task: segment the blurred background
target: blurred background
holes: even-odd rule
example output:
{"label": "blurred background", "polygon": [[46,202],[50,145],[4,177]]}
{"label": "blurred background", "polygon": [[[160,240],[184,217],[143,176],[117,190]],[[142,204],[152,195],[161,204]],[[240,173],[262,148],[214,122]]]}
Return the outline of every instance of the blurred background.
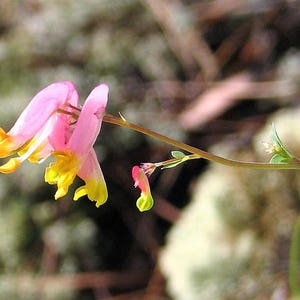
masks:
{"label": "blurred background", "polygon": [[[40,165],[25,163],[12,175],[0,175],[0,299],[115,300],[135,299],[156,300],[164,299],[187,300],[264,299],[281,300],[290,298],[287,282],[288,258],[291,233],[299,210],[300,177],[295,171],[260,171],[236,169],[209,164],[205,161],[191,161],[176,168],[153,173],[150,178],[155,205],[151,211],[141,214],[134,205],[140,191],[134,189],[131,174],[131,166],[144,162],[156,162],[168,159],[173,148],[135,132],[105,123],[95,146],[109,190],[109,201],[98,209],[87,198],[73,203],[71,194],[81,183],[76,181],[68,195],[58,201],[54,201],[55,188],[45,183],[43,177],[48,161]],[[37,92],[52,82],[70,80],[76,83],[82,102],[99,81],[110,85],[110,98],[107,112],[116,115],[120,112],[127,120],[205,150],[236,159],[269,161],[261,143],[269,140],[271,122],[275,122],[279,134],[292,151],[300,156],[299,116],[300,46],[300,1],[296,0],[80,0],[76,1],[0,0],[0,118],[2,127],[8,131],[18,115]]]}

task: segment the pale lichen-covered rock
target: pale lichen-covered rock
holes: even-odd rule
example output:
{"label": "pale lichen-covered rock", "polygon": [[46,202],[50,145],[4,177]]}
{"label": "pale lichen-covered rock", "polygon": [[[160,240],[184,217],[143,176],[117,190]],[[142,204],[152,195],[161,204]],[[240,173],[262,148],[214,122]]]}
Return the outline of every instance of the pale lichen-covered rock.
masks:
{"label": "pale lichen-covered rock", "polygon": [[[297,216],[297,209],[300,187],[300,174],[296,171],[274,171],[231,168],[215,164],[211,164],[210,168],[197,180],[191,201],[184,210],[181,218],[169,232],[165,248],[161,252],[160,263],[162,271],[166,277],[168,290],[173,299],[179,300],[258,299],[274,299],[279,294],[287,297],[287,280],[289,241],[295,220]],[[268,161],[269,157],[264,152],[262,142],[267,142],[271,133],[271,123],[275,123],[279,135],[288,148],[296,154],[300,155],[300,137],[295,129],[300,127],[300,111],[294,110],[285,110],[276,114],[261,132],[254,139],[254,148],[246,152],[240,151],[229,155],[235,159],[244,160]],[[224,149],[224,155],[229,156],[226,152],[227,145],[223,144],[217,147],[219,152]]]}

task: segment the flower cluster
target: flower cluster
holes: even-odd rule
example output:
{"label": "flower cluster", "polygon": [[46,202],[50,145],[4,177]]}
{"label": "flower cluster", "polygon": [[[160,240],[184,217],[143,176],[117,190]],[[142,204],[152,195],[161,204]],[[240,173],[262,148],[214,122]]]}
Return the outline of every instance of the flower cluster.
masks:
{"label": "flower cluster", "polygon": [[100,130],[108,98],[108,87],[104,84],[100,84],[92,90],[82,107],[78,107],[78,94],[73,83],[67,81],[54,83],[41,90],[32,100],[22,113],[12,128],[7,132],[0,128],[0,158],[13,156],[4,164],[0,168],[0,173],[9,173],[15,171],[25,159],[32,163],[39,163],[51,155],[56,159],[46,168],[45,177],[46,182],[57,185],[57,191],[55,195],[55,200],[67,194],[70,186],[77,175],[86,183],[75,191],[74,201],[85,195],[92,201],[96,201],[97,208],[107,200],[107,191],[106,184],[93,147]]}

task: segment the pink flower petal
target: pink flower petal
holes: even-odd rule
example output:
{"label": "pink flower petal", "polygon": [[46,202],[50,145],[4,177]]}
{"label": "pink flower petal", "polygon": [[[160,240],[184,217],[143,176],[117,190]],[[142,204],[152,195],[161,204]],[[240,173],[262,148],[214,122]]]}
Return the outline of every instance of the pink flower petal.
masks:
{"label": "pink flower petal", "polygon": [[139,187],[140,190],[145,193],[150,189],[149,186],[148,178],[147,177],[143,171],[139,166],[134,166],[132,169],[132,176],[135,183],[135,187]]}
{"label": "pink flower petal", "polygon": [[68,82],[60,82],[54,83],[48,86],[42,90],[33,98],[29,104],[22,113],[14,125],[8,133],[8,135],[13,137],[15,144],[16,148],[17,148],[32,138],[37,134],[59,107],[63,106],[69,102],[73,103],[77,103],[78,95],[73,83],[66,81]]}
{"label": "pink flower petal", "polygon": [[68,148],[75,153],[80,156],[86,156],[89,152],[95,142],[100,131],[103,117],[107,103],[108,99],[108,94],[109,90],[107,85],[102,84],[93,89],[93,90],[87,98],[83,106],[78,119],[76,126],[68,144]]}

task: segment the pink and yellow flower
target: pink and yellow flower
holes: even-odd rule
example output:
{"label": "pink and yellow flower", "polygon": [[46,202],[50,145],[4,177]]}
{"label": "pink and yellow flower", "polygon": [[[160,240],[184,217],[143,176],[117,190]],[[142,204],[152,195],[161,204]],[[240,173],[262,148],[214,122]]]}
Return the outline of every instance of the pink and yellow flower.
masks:
{"label": "pink and yellow flower", "polygon": [[139,198],[137,199],[136,204],[136,205],[141,212],[146,211],[151,209],[154,203],[153,198],[151,194],[150,186],[149,183],[148,178],[144,170],[138,166],[134,166],[132,169],[132,177],[135,183],[134,186],[139,188],[141,190],[141,194]]}
{"label": "pink and yellow flower", "polygon": [[[58,82],[50,85],[45,88],[36,95],[22,113],[12,128],[7,133],[0,127],[0,157],[2,158],[10,156],[14,154],[18,154],[18,156],[9,159],[9,161],[0,167],[0,172],[5,173],[13,172],[21,163],[27,159],[31,162],[36,163],[48,157],[53,149],[52,144],[65,144],[71,128],[70,123],[71,117],[71,107],[77,106],[78,98],[78,94],[72,82]],[[61,109],[70,113],[70,114],[60,114],[56,112]]]}
{"label": "pink and yellow flower", "polygon": [[33,163],[38,163],[52,154],[57,161],[50,163],[45,173],[45,182],[57,185],[56,199],[66,195],[77,174],[85,183],[75,191],[74,201],[85,195],[91,200],[96,202],[97,207],[106,202],[108,194],[105,181],[93,147],[100,130],[108,98],[108,87],[104,84],[100,84],[91,92],[82,108],[78,108],[78,94],[73,83],[67,81],[54,83],[46,87],[35,96],[19,117],[14,125],[7,133],[0,127],[0,157],[2,158],[17,154],[0,167],[0,172],[7,173],[15,171],[23,161],[27,160]]}
{"label": "pink and yellow flower", "polygon": [[92,201],[95,201],[97,208],[107,200],[107,191],[106,184],[95,153],[93,146],[100,131],[103,117],[107,103],[109,89],[105,84],[101,84],[92,91],[86,100],[82,108],[76,123],[74,130],[67,143],[60,148],[58,146],[52,153],[56,161],[50,164],[45,173],[45,181],[51,184],[57,184],[57,191],[55,195],[55,200],[67,194],[67,193],[77,174],[86,184],[76,190],[73,199],[76,200],[85,195]]}

